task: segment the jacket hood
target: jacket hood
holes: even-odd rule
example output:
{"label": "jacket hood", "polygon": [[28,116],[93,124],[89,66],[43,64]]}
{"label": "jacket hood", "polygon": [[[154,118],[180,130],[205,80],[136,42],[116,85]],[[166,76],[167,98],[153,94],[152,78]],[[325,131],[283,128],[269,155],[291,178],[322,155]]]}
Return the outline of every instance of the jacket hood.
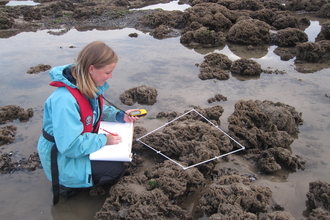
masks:
{"label": "jacket hood", "polygon": [[[62,82],[68,86],[72,88],[78,88],[76,85],[76,81],[72,75],[71,72],[71,67],[75,66],[73,65],[75,64],[66,64],[68,65],[59,66],[52,68],[50,72],[49,73],[52,81],[57,81]],[[102,86],[98,86],[98,94],[103,94],[105,90],[109,88],[110,87],[108,83],[107,82]]]}

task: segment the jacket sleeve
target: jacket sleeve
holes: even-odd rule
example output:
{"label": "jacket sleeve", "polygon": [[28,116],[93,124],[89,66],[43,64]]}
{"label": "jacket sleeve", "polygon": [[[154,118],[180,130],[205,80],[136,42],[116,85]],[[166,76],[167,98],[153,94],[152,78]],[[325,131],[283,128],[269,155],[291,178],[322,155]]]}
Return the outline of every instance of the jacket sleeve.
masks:
{"label": "jacket sleeve", "polygon": [[103,108],[103,112],[102,119],[103,121],[118,122],[123,122],[124,124],[124,113],[122,111],[118,110],[112,106],[108,106],[104,105]]}
{"label": "jacket sleeve", "polygon": [[[48,124],[53,126],[49,126],[45,130],[54,136],[57,146],[59,152],[64,155],[71,158],[77,158],[85,156],[99,149],[106,144],[106,139],[105,135],[101,134],[89,133],[85,133],[81,134],[83,130],[83,125],[80,119],[80,109],[78,104],[75,99],[66,88],[62,87],[57,89],[50,97],[47,101],[45,107],[46,111],[50,112],[48,121],[50,120]],[[52,129],[52,132],[48,131]]]}

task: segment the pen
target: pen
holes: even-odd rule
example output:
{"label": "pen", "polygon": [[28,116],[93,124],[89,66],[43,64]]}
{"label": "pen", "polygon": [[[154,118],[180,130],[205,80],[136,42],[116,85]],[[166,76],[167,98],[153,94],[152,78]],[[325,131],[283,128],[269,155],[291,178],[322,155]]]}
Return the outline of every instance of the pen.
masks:
{"label": "pen", "polygon": [[108,131],[102,128],[99,128],[102,130],[114,136],[118,136],[118,134],[115,134]]}

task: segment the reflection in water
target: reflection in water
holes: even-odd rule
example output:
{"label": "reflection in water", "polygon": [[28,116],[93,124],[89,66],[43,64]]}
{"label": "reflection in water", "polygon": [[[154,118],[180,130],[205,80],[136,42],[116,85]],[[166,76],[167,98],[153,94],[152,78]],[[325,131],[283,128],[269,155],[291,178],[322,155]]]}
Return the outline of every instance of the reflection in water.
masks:
{"label": "reflection in water", "polygon": [[250,46],[244,45],[237,45],[229,43],[228,42],[228,46],[231,51],[232,52],[239,57],[242,58],[248,59],[253,58],[261,58],[267,55],[269,46],[265,45],[260,46],[256,46],[248,45]]}
{"label": "reflection in water", "polygon": [[255,75],[251,76],[252,75],[247,75],[243,76],[245,75],[233,74],[232,72],[232,77],[234,77],[238,80],[241,81],[252,80],[256,80],[260,78],[260,77],[259,75]]}
{"label": "reflection in water", "polygon": [[5,5],[8,6],[25,6],[23,5],[28,6],[33,6],[38,5],[41,3],[37,3],[33,1],[29,1],[30,0],[26,1],[8,1],[10,2]]}
{"label": "reflection in water", "polygon": [[297,53],[296,48],[292,47],[277,47],[274,51],[275,54],[279,56],[280,56],[281,60],[286,61],[290,60],[291,59],[295,58],[295,57]]}
{"label": "reflection in water", "polygon": [[315,63],[309,63],[298,61],[296,59],[295,64],[295,70],[301,73],[314,73],[320,71],[324,69],[330,68],[330,60],[328,57],[327,59],[323,59],[319,62]]}
{"label": "reflection in water", "polygon": [[47,33],[52,35],[59,36],[64,34],[68,32],[71,28],[72,27],[67,27],[67,28],[60,30],[49,30]]}
{"label": "reflection in water", "polygon": [[168,3],[162,3],[151,5],[136,9],[130,9],[133,10],[146,10],[157,9],[161,9],[167,11],[171,11],[178,10],[183,11],[191,6],[187,4],[178,4],[179,1],[172,1]]}
{"label": "reflection in water", "polygon": [[[225,110],[221,119],[221,126],[226,132],[228,124],[227,119],[234,110],[235,103],[239,100],[267,100],[284,103],[293,106],[301,113],[305,123],[300,128],[299,138],[291,145],[293,154],[301,155],[310,162],[306,170],[288,174],[287,183],[291,184],[289,196],[283,195],[280,201],[285,205],[285,210],[293,214],[296,219],[301,219],[305,204],[308,183],[318,179],[330,182],[330,175],[323,175],[328,172],[329,138],[330,126],[329,99],[323,94],[329,94],[329,84],[330,78],[328,64],[303,64],[318,70],[316,74],[302,74],[296,71],[294,60],[283,61],[274,52],[277,46],[262,47],[250,52],[246,47],[230,46],[202,49],[189,49],[180,44],[180,37],[161,40],[154,39],[148,34],[134,29],[127,28],[119,30],[110,30],[102,31],[93,29],[80,32],[72,28],[62,35],[53,35],[45,31],[19,33],[13,37],[0,40],[1,96],[0,105],[17,104],[24,108],[32,107],[35,111],[34,117],[27,123],[12,122],[19,127],[17,133],[18,138],[13,144],[4,146],[2,152],[19,152],[21,156],[26,156],[36,151],[36,142],[41,132],[42,108],[44,101],[54,89],[48,85],[50,81],[48,73],[30,74],[25,73],[32,66],[43,64],[54,66],[72,63],[78,52],[88,43],[94,40],[101,40],[113,47],[120,59],[112,78],[109,80],[110,88],[105,95],[116,105],[123,109],[144,107],[150,115],[137,123],[150,131],[160,126],[163,122],[151,118],[161,111],[173,112],[171,111],[183,112],[190,109],[192,105],[204,108],[220,104]],[[0,219],[8,219],[8,215],[16,219],[55,219],[64,216],[68,219],[83,219],[80,214],[92,217],[98,205],[103,203],[104,198],[91,198],[86,193],[67,201],[68,206],[51,207],[52,196],[50,189],[51,185],[41,170],[33,172],[25,173],[19,172],[5,176],[0,176],[2,185],[7,190],[1,190],[0,199],[3,208],[0,215]],[[227,81],[211,80],[203,80],[198,79],[199,69],[194,64],[203,62],[205,55],[212,52],[226,54],[230,60],[234,61],[243,57],[249,57],[261,65],[263,69],[279,69],[287,74],[262,74],[256,78],[242,79],[233,75]],[[141,85],[155,87],[158,93],[157,102],[152,106],[141,106],[137,104],[130,107],[120,104],[119,95],[126,90]],[[222,94],[228,98],[226,102],[208,104],[207,100],[216,94]],[[139,33],[137,38],[131,38],[127,35],[133,32]],[[31,205],[32,200],[37,205]]]}
{"label": "reflection in water", "polygon": [[194,48],[187,46],[185,46],[189,49],[193,50],[198,53],[204,55],[209,54],[207,53],[211,53],[217,50],[220,51],[222,51],[226,46],[211,47],[209,48]]}
{"label": "reflection in water", "polygon": [[6,30],[2,30],[0,33],[0,39],[3,38],[9,38],[14,36],[18,34],[19,32],[20,34],[20,31],[14,30],[9,30],[11,31]]}
{"label": "reflection in water", "polygon": [[308,41],[311,42],[315,42],[315,40],[317,36],[320,32],[321,28],[321,26],[319,22],[320,21],[311,21],[311,23],[309,27],[304,30],[306,31],[304,31],[308,36]]}

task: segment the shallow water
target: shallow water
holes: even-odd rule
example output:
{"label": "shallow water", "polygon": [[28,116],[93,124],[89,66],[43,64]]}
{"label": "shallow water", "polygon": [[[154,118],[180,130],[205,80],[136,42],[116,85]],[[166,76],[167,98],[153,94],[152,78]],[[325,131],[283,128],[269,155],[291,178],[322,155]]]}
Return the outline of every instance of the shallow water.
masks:
{"label": "shallow water", "polygon": [[168,11],[178,10],[183,11],[191,6],[187,4],[178,4],[179,1],[172,1],[168,3],[163,3],[155,4],[147,6],[141,8],[133,9],[131,10],[147,10],[156,9],[160,9]]}
{"label": "shallow water", "polygon": [[28,0],[26,1],[8,1],[10,2],[5,5],[8,6],[22,6],[20,5],[29,6],[33,6],[38,5],[41,3],[37,3],[33,1]]}
{"label": "shallow water", "polygon": [[[274,191],[274,199],[297,219],[304,219],[303,213],[306,208],[305,202],[310,181],[320,180],[330,182],[328,158],[330,154],[330,121],[330,99],[324,96],[330,93],[329,85],[330,81],[329,62],[321,67],[316,64],[311,65],[323,69],[311,74],[303,74],[296,71],[294,60],[282,61],[273,52],[276,46],[264,47],[257,51],[249,51],[244,47],[229,45],[219,48],[200,49],[196,50],[187,48],[180,44],[180,37],[161,40],[155,39],[149,35],[133,29],[99,31],[95,30],[82,32],[73,29],[60,36],[51,35],[45,31],[19,33],[15,36],[0,40],[1,97],[0,106],[12,104],[34,109],[34,117],[25,123],[13,122],[18,128],[15,143],[1,147],[2,152],[13,152],[13,161],[28,156],[36,151],[36,144],[41,131],[42,110],[44,101],[54,89],[48,85],[50,81],[48,72],[30,75],[26,73],[30,67],[43,63],[55,66],[73,62],[78,52],[88,43],[95,40],[102,40],[113,48],[119,56],[119,62],[109,83],[112,87],[106,92],[105,96],[122,109],[137,108],[141,107],[148,110],[148,117],[141,120],[138,125],[146,127],[150,131],[159,127],[164,122],[153,119],[159,111],[175,111],[180,112],[191,109],[193,105],[204,108],[220,104],[225,110],[221,120],[221,128],[227,132],[227,118],[233,112],[235,103],[241,99],[247,100],[251,99],[267,100],[289,104],[301,113],[305,123],[299,127],[300,132],[292,147],[293,154],[300,154],[309,161],[305,170],[292,173],[285,172],[286,180],[281,177],[282,173],[272,176],[265,176],[263,183]],[[42,169],[31,172],[19,171],[12,174],[0,175],[1,186],[0,199],[1,210],[0,219],[92,219],[96,211],[100,209],[106,197],[90,197],[87,192],[79,194],[68,201],[62,200],[56,207],[52,207],[51,183],[47,180]],[[263,74],[259,77],[245,79],[232,77],[227,81],[209,80],[202,81],[198,78],[199,70],[195,63],[201,64],[205,55],[213,51],[225,54],[233,61],[241,57],[254,59],[264,68],[284,70],[286,74]],[[125,106],[120,104],[119,95],[126,90],[141,85],[154,86],[158,92],[157,102],[152,106]],[[310,41],[314,41],[315,35],[320,29],[317,21],[313,21],[311,26],[305,31],[310,33]],[[227,97],[229,101],[209,104],[206,100],[219,93]],[[138,39],[127,37],[132,32],[139,33]]]}

